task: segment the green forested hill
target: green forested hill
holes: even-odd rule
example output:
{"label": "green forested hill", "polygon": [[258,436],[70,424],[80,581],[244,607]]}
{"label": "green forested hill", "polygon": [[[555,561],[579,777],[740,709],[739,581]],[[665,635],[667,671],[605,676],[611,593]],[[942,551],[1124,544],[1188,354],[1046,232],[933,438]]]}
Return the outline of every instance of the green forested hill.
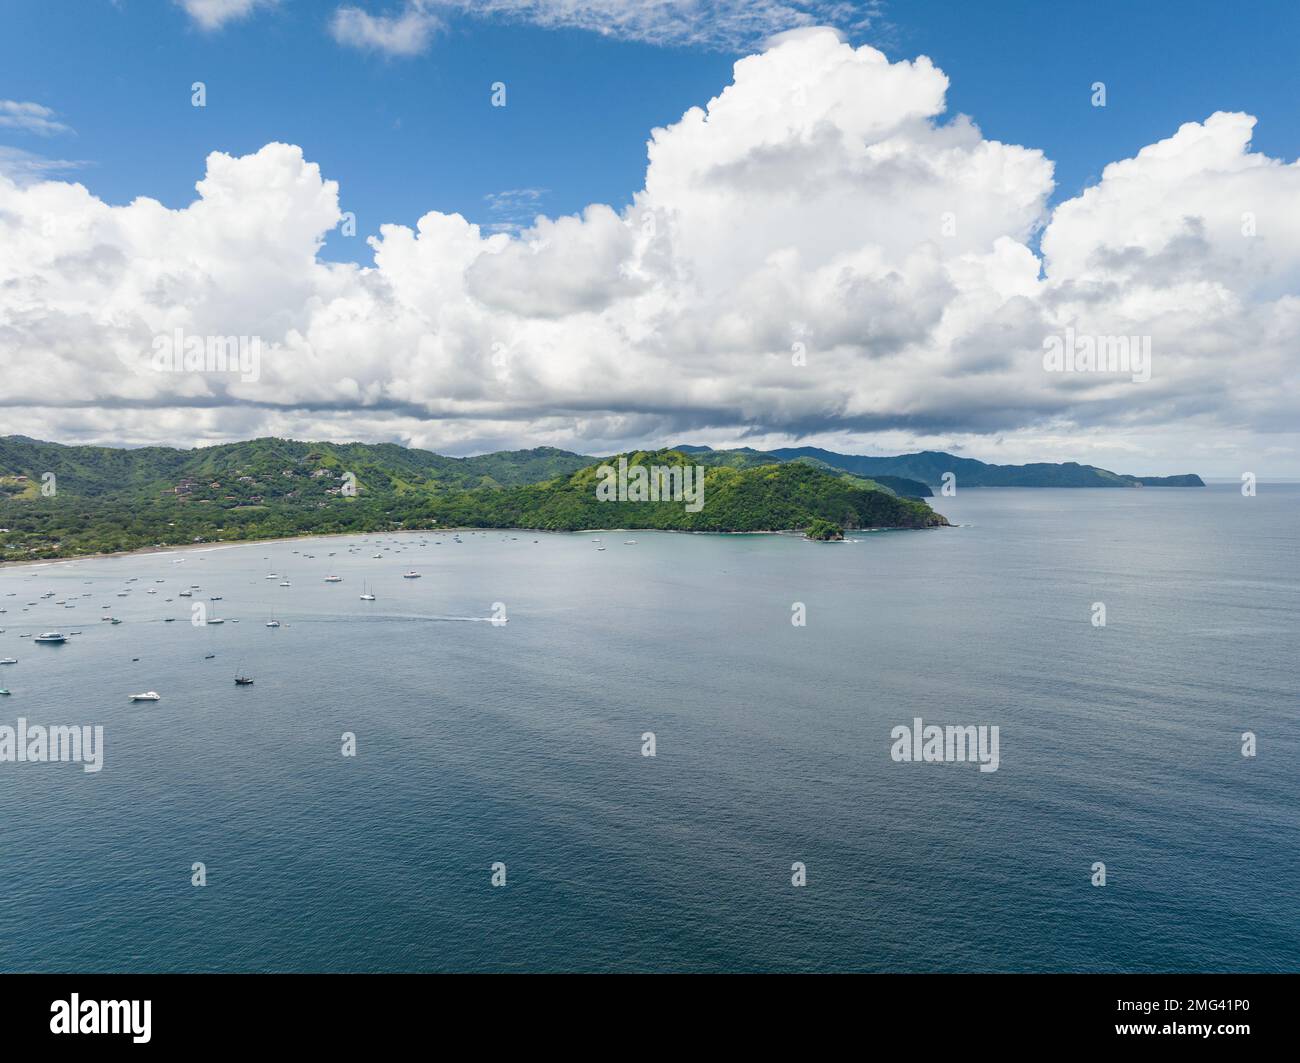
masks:
{"label": "green forested hill", "polygon": [[[813,455],[797,454],[784,458],[776,453],[759,451],[748,448],[738,448],[727,450],[715,450],[707,447],[683,445],[673,448],[689,455],[692,460],[705,465],[739,468],[783,463],[787,461],[799,461],[825,470],[851,474],[867,481],[868,485],[884,488],[891,492],[905,497],[926,498],[934,496],[932,490],[926,483],[905,477],[885,474],[866,476]],[[851,457],[844,455],[830,455],[837,458]]]}
{"label": "green forested hill", "polygon": [[[382,529],[461,526],[524,527],[569,530],[618,527],[718,531],[802,529],[819,517],[845,527],[925,527],[948,523],[922,502],[899,497],[890,489],[812,462],[767,463],[747,459],[707,467],[703,509],[691,514],[681,502],[601,502],[596,495],[598,459],[545,447],[456,459],[392,444],[327,444],[267,438],[198,449],[69,447],[12,436],[0,438],[0,559],[13,560],[127,550],[146,546]],[[676,450],[629,454],[631,465],[705,465]],[[45,474],[53,474],[53,495],[40,491]]]}
{"label": "green forested hill", "polygon": [[[819,516],[848,528],[881,527],[926,527],[947,523],[922,502],[901,498],[852,478],[830,473],[802,463],[706,467],[704,505],[698,513],[687,512],[681,502],[601,502],[597,497],[597,465],[555,480],[487,495],[475,494],[452,500],[448,513],[462,523],[480,522],[492,526],[522,526],[570,530],[589,528],[653,528],[707,531],[748,531],[804,528]],[[693,456],[670,450],[628,454],[630,465],[691,465]]]}
{"label": "green forested hill", "polygon": [[206,480],[251,476],[273,495],[287,493],[293,486],[275,482],[285,471],[309,473],[319,468],[350,471],[359,478],[370,478],[376,491],[382,483],[397,492],[435,486],[464,488],[531,483],[578,470],[596,459],[552,448],[493,453],[467,458],[454,458],[392,444],[329,444],[266,438],[190,450],[159,448],[124,449],[92,446],[65,446],[10,436],[0,438],[0,475],[20,473],[36,476],[51,471],[77,495],[97,495],[129,488],[173,487],[184,477]]}

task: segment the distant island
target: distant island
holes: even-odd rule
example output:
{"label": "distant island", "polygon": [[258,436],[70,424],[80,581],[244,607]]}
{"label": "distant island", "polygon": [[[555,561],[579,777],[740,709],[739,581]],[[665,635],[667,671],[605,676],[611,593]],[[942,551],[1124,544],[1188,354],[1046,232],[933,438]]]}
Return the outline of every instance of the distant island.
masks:
{"label": "distant island", "polygon": [[816,541],[840,541],[844,539],[843,530],[835,523],[818,518],[811,523],[805,531],[805,538]]}
{"label": "distant island", "polygon": [[[9,435],[0,439],[0,561],[48,559],[188,544],[355,532],[475,527],[572,531],[613,528],[722,532],[803,531],[812,539],[832,539],[855,529],[940,527],[950,523],[925,501],[951,472],[959,488],[982,486],[1077,487],[1204,486],[1198,476],[1136,478],[1078,464],[998,466],[934,451],[888,458],[848,455],[812,448],[718,450],[690,445],[601,457],[546,447],[455,458],[393,444],[335,444],[268,438],[201,448],[68,446]],[[606,501],[599,498],[600,469],[622,457],[628,467],[703,467],[704,503],[696,512],[674,501]]]}

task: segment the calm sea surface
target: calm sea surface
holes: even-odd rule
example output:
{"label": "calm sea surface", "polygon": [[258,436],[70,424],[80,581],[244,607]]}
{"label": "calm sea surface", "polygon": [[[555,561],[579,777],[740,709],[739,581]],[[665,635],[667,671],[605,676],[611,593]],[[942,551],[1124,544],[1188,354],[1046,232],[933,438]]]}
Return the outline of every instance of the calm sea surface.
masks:
{"label": "calm sea surface", "polygon": [[[630,533],[349,536],[0,570],[0,654],[20,661],[0,668],[0,724],[103,724],[104,770],[88,775],[76,764],[0,764],[0,970],[660,970],[1087,971],[1300,969],[1300,486],[1263,486],[1253,499],[1229,485],[1197,490],[970,490],[934,503],[961,528],[857,535],[853,544],[809,544],[792,537]],[[1001,766],[893,763],[889,730],[919,717],[928,723],[999,725]],[[192,627],[189,606],[211,594],[225,625]],[[18,637],[52,628],[81,631],[61,648]],[[156,689],[160,703],[130,704],[128,693]],[[1245,730],[1258,735],[1258,757],[1241,756]],[[342,733],[356,733],[357,757],[341,756]],[[1093,862],[1106,863],[1107,886],[1090,885]],[[807,886],[791,886],[793,862],[807,865]],[[495,861],[508,867],[504,889],[489,883]],[[193,862],[206,864],[207,886],[191,886]],[[657,757],[640,755],[645,731],[656,735]],[[1106,627],[1091,624],[1093,602],[1106,604]],[[495,603],[504,603],[508,625],[488,624]],[[791,625],[794,602],[806,607],[806,627]],[[234,687],[237,669],[256,677],[253,687]]]}

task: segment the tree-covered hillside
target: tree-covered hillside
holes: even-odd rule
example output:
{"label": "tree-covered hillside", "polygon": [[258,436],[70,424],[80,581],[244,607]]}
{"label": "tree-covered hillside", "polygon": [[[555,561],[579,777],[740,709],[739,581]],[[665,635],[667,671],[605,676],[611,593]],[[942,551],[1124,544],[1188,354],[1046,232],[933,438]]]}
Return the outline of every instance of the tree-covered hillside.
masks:
{"label": "tree-covered hillside", "polygon": [[[128,550],[148,546],[384,529],[468,526],[573,530],[615,527],[718,531],[802,529],[818,518],[846,527],[928,527],[948,523],[924,504],[867,481],[807,462],[715,464],[705,470],[703,504],[692,513],[683,502],[602,501],[596,494],[601,460],[546,448],[455,459],[394,445],[308,443],[270,438],[198,449],[71,447],[8,436],[0,440],[0,560],[14,560]],[[675,450],[628,454],[630,466],[693,466],[704,463]]]}

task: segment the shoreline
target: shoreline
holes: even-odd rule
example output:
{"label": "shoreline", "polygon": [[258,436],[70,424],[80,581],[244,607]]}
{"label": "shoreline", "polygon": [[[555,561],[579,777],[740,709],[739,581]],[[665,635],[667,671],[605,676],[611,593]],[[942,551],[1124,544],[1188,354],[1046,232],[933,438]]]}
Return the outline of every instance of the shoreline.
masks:
{"label": "shoreline", "polygon": [[[689,529],[647,528],[599,528],[568,530],[529,528],[470,527],[449,527],[436,529],[405,529],[382,531],[357,531],[307,534],[269,539],[249,539],[149,547],[106,553],[89,553],[60,558],[0,561],[0,575],[9,568],[54,566],[84,561],[179,553],[184,551],[205,552],[263,544],[272,545],[308,540],[380,535],[417,534],[451,534],[463,532],[509,532],[516,531],[562,535],[580,535],[596,533],[634,533],[665,532],[670,534],[743,536],[748,535],[782,535],[806,538],[800,529],[771,529],[724,531],[698,531]],[[945,524],[923,528],[887,527],[854,529],[848,534],[857,534],[882,531],[923,531],[955,525]]]}
{"label": "shoreline", "polygon": [[340,532],[264,539],[249,539],[222,541],[207,543],[177,544],[159,547],[155,546],[105,553],[90,553],[78,554],[67,557],[6,561],[0,561],[0,574],[10,566],[38,567],[65,564],[88,560],[96,560],[177,553],[184,551],[207,552],[214,550],[242,547],[259,544],[273,544],[300,541],[305,539],[342,537],[353,534]]}

